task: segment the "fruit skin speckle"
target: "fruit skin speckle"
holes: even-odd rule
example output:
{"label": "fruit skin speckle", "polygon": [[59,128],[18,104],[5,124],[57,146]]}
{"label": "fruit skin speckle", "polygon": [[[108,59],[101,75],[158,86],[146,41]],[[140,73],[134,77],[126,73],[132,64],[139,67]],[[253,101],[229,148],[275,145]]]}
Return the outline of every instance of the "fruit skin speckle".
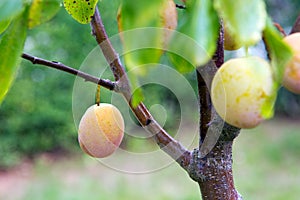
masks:
{"label": "fruit skin speckle", "polygon": [[211,94],[213,104],[217,112],[227,123],[240,128],[252,128],[258,125],[264,118],[261,113],[262,108],[269,99],[273,92],[273,81],[271,68],[268,62],[258,57],[245,57],[243,58],[236,58],[225,62],[217,72],[213,80]]}
{"label": "fruit skin speckle", "polygon": [[84,152],[93,157],[100,158],[106,157],[112,154],[119,146],[121,142],[124,135],[124,121],[122,116],[119,110],[114,106],[110,104],[102,103],[99,105],[94,105],[89,107],[81,119],[79,126],[78,133],[78,140],[81,148]]}
{"label": "fruit skin speckle", "polygon": [[294,33],[284,38],[284,41],[292,48],[294,55],[290,62],[289,62],[285,68],[285,72],[283,82],[283,86],[290,91],[297,94],[300,94],[300,33]]}
{"label": "fruit skin speckle", "polygon": [[88,24],[91,20],[91,19],[94,14],[97,4],[98,0],[64,0],[63,3],[66,10],[76,21],[82,24]]}

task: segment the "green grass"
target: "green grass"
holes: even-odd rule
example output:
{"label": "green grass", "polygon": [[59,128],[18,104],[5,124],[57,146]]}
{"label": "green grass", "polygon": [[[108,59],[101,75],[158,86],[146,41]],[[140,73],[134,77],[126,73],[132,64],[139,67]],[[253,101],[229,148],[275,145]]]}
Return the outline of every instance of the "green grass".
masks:
{"label": "green grass", "polygon": [[[114,170],[87,156],[81,158],[60,160],[61,161],[50,162],[45,159],[40,160],[33,166],[32,177],[28,180],[20,199],[25,200],[81,200],[85,199],[92,200],[116,200],[120,199],[125,200],[139,199],[148,200],[200,200],[200,192],[197,184],[191,180],[185,172],[175,163],[154,172],[142,174],[136,174],[124,173]],[[263,199],[272,200],[298,200],[300,195],[300,123],[294,123],[279,121],[270,121],[255,129],[251,130],[243,131],[236,140],[234,147],[234,174],[236,187],[246,200],[259,200]],[[120,159],[115,161],[114,165],[122,169],[146,168],[159,162],[160,161],[149,159],[149,163],[137,160],[129,159],[121,156]]]}
{"label": "green grass", "polygon": [[235,182],[238,189],[245,199],[289,200],[295,200],[299,199],[300,193],[300,159],[299,155],[300,151],[300,122],[290,122],[274,120],[265,123],[261,126],[253,130],[243,131],[241,135],[237,138],[234,148],[234,168]]}
{"label": "green grass", "polygon": [[45,163],[41,163],[36,166],[36,177],[32,184],[28,189],[23,199],[28,200],[84,200],[82,199],[97,200],[119,199],[126,200],[139,199],[148,200],[159,199],[190,200],[199,198],[199,191],[198,186],[191,181],[185,173],[175,164],[158,172],[140,175],[121,173],[104,166],[96,160],[88,158],[84,158],[83,160],[69,161],[52,166],[51,168],[47,167]]}

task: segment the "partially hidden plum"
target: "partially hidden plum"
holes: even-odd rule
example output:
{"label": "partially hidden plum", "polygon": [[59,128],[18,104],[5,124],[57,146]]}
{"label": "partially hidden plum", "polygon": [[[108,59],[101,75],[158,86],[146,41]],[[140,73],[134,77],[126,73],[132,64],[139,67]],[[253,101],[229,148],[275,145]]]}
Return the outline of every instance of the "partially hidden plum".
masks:
{"label": "partially hidden plum", "polygon": [[297,94],[300,94],[300,33],[294,33],[284,38],[284,40],[292,49],[294,54],[293,57],[290,62],[286,65],[285,70],[283,81],[283,86],[290,91]]}

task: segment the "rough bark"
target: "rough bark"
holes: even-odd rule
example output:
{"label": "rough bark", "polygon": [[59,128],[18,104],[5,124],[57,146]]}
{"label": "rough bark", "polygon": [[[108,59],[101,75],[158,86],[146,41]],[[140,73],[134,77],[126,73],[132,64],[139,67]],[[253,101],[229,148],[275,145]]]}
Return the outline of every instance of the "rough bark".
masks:
{"label": "rough bark", "polygon": [[212,132],[221,132],[220,136],[216,144],[211,151],[209,151],[207,155],[203,157],[202,156],[198,149],[195,149],[192,156],[192,160],[188,171],[192,179],[198,182],[203,200],[238,200],[243,199],[236,190],[234,186],[233,176],[232,169],[232,147],[234,138],[236,138],[239,133],[240,129],[231,126],[225,123],[221,131],[219,125],[219,124],[223,122],[221,118],[215,113],[211,123],[210,128]]}
{"label": "rough bark", "polygon": [[[224,43],[222,22],[220,22],[220,27],[219,38],[217,44],[217,49],[213,58],[206,66],[199,67],[197,70],[198,90],[199,95],[200,117],[200,136],[199,149],[194,150],[190,167],[188,171],[192,179],[198,182],[203,200],[238,200],[242,198],[235,189],[234,185],[232,169],[232,147],[233,141],[239,133],[240,129],[230,126],[223,121],[214,110],[212,104],[209,93],[212,80],[215,72],[212,66],[213,64],[215,68],[219,68],[224,62]],[[207,147],[203,147],[203,145],[210,145],[213,149],[207,149]]]}

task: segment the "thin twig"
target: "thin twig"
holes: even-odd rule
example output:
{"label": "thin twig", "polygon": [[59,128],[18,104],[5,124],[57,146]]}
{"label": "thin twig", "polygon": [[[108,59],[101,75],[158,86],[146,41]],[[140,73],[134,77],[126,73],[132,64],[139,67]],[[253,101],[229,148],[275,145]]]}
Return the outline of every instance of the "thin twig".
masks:
{"label": "thin twig", "polygon": [[78,76],[82,78],[86,81],[95,83],[104,87],[110,90],[114,90],[115,88],[115,83],[108,80],[100,79],[96,77],[78,70],[65,65],[59,62],[53,61],[49,61],[44,59],[29,55],[30,54],[23,53],[22,56],[23,59],[31,61],[33,64],[37,64],[53,68]]}
{"label": "thin twig", "polygon": [[293,26],[291,30],[290,34],[298,32],[300,32],[300,15],[299,15],[296,20],[296,21]]}
{"label": "thin twig", "polygon": [[117,85],[122,89],[120,91],[123,95],[137,118],[145,129],[151,133],[154,137],[156,142],[162,150],[164,150],[167,154],[178,162],[183,168],[187,170],[189,164],[191,159],[191,152],[189,151],[167,133],[155,120],[150,113],[146,107],[142,102],[136,107],[133,106],[131,102],[131,93],[129,81],[126,73],[121,63],[118,55],[114,48],[110,42],[105,30],[98,8],[97,7],[95,13],[91,21],[92,32],[106,59],[109,64],[114,75],[116,80],[121,85]]}
{"label": "thin twig", "polygon": [[277,29],[282,35],[283,36],[284,36],[285,38],[286,34],[284,30],[280,24],[278,23],[273,23],[274,25]]}

